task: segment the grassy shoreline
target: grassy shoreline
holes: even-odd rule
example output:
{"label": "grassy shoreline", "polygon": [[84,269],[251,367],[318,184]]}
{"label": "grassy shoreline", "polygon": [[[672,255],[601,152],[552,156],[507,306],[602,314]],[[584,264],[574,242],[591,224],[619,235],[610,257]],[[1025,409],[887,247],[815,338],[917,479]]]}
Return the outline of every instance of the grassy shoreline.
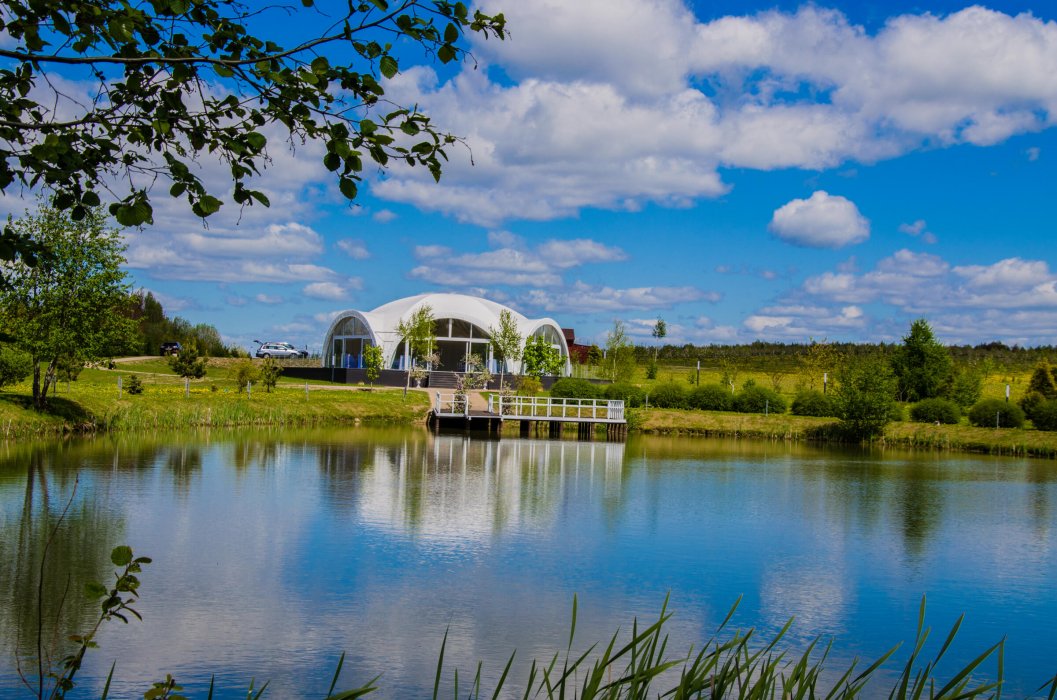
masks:
{"label": "grassy shoreline", "polygon": [[[369,424],[413,425],[424,423],[430,407],[429,395],[423,391],[404,392],[400,389],[352,387],[282,378],[273,392],[267,393],[259,386],[249,394],[236,392],[229,375],[230,361],[212,360],[208,377],[191,381],[188,396],[182,379],[170,373],[164,360],[154,358],[121,365],[119,370],[85,369],[77,381],[60,384],[46,413],[32,410],[28,382],[0,391],[0,439],[40,438],[74,434],[183,430],[188,428],[257,426],[300,427]],[[842,442],[834,419],[794,416],[790,414],[767,415],[652,408],[633,410],[630,429],[634,432],[777,441]],[[900,422],[890,424],[877,445],[918,449],[1057,458],[1057,433],[1025,429],[999,429]],[[118,395],[117,378],[134,373],[143,378],[146,393],[138,396]]]}

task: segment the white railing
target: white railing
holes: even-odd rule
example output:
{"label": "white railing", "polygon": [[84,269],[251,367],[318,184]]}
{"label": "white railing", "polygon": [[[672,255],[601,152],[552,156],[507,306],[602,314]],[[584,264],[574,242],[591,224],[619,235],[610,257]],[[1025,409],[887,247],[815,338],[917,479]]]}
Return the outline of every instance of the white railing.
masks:
{"label": "white railing", "polygon": [[469,403],[467,395],[463,394],[437,392],[434,408],[435,413],[443,415],[458,415],[469,416]]}
{"label": "white railing", "polygon": [[546,397],[489,395],[488,412],[506,418],[529,418],[607,422],[624,422],[624,400],[589,399],[571,399]]}

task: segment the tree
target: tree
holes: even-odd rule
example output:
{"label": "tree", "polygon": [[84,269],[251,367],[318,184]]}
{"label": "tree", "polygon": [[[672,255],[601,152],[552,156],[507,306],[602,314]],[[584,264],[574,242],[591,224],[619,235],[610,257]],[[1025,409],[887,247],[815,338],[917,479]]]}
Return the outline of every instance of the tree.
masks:
{"label": "tree", "polygon": [[30,354],[33,365],[33,401],[38,410],[44,408],[50,388],[54,385],[61,360],[79,364],[100,358],[108,346],[133,333],[133,322],[116,312],[129,294],[122,269],[124,248],[118,230],[106,227],[106,215],[98,208],[89,209],[79,221],[51,206],[41,205],[38,211],[8,224],[15,232],[49,249],[48,264],[32,267],[21,259],[2,265],[9,284],[0,290],[0,324],[14,336],[16,346]]}
{"label": "tree", "polygon": [[383,365],[383,355],[381,347],[376,345],[368,345],[363,348],[363,359],[366,372],[366,377],[371,386],[379,378]]}
{"label": "tree", "polygon": [[260,365],[258,374],[260,381],[264,386],[267,393],[270,393],[272,389],[276,386],[278,379],[283,374],[284,368],[274,361],[272,358],[268,357]]}
{"label": "tree", "polygon": [[408,320],[401,319],[398,324],[398,332],[409,348],[411,356],[407,358],[407,373],[405,391],[410,387],[411,376],[415,369],[414,362],[416,358],[423,358],[432,356],[436,340],[432,309],[428,304],[424,304],[410,314]]}
{"label": "tree", "polygon": [[634,348],[629,339],[623,322],[619,320],[614,320],[613,328],[607,333],[605,358],[603,362],[602,373],[603,377],[610,379],[615,382],[619,383],[629,381],[635,372],[635,359]]}
{"label": "tree", "polygon": [[169,366],[178,376],[197,379],[204,377],[206,373],[206,357],[202,356],[199,350],[197,342],[192,340],[183,345],[180,352],[169,356]]}
{"label": "tree", "polygon": [[925,319],[918,319],[912,322],[908,335],[903,338],[903,344],[895,349],[890,361],[891,368],[897,380],[899,396],[908,401],[917,401],[942,395],[949,389],[953,373],[953,364],[948,350],[935,339],[932,329]]}
{"label": "tree", "polygon": [[[341,194],[353,200],[367,162],[385,168],[393,162],[425,166],[437,180],[448,147],[460,140],[438,127],[416,106],[402,106],[387,100],[379,77],[392,78],[400,71],[395,46],[404,54],[412,43],[432,58],[446,64],[467,55],[461,43],[467,31],[501,39],[506,36],[503,14],[490,16],[448,0],[373,0],[328,4],[326,12],[313,10],[314,0],[302,0],[303,11],[280,5],[259,7],[230,0],[154,0],[133,3],[105,0],[6,0],[0,25],[5,37],[0,53],[6,64],[0,74],[0,190],[43,185],[54,192],[55,207],[79,221],[102,202],[102,190],[118,199],[109,209],[121,225],[132,226],[153,222],[150,186],[159,177],[170,182],[169,195],[186,198],[194,213],[205,218],[219,210],[226,196],[208,190],[193,167],[198,156],[210,155],[230,167],[234,203],[270,205],[264,193],[246,186],[268,163],[268,129],[281,131],[289,144],[317,142],[324,146],[323,165],[336,176]],[[20,255],[24,263],[34,265],[35,242],[10,227],[0,237],[0,261]],[[291,23],[276,14],[299,12],[315,24],[305,40],[283,47]],[[68,95],[68,86],[56,79],[65,75],[90,80],[85,99]]]}
{"label": "tree", "polygon": [[843,359],[839,350],[831,343],[824,339],[820,342],[811,337],[809,344],[798,358],[799,370],[799,377],[798,384],[800,388],[813,390],[825,387],[824,379],[835,372],[836,368],[841,365]]}
{"label": "tree", "polygon": [[848,361],[841,370],[833,402],[842,426],[849,435],[857,439],[867,439],[882,434],[885,426],[891,418],[891,408],[895,398],[897,383],[888,363],[878,355]]}
{"label": "tree", "polygon": [[20,382],[32,374],[32,359],[27,353],[6,345],[0,345],[0,388]]}
{"label": "tree", "polygon": [[589,348],[587,354],[587,360],[589,365],[593,366],[597,366],[601,364],[603,360],[603,353],[601,348],[596,344],[592,344]]}
{"label": "tree", "polygon": [[[651,331],[651,336],[659,341],[663,339],[667,336],[667,323],[661,318],[659,316]],[[654,355],[656,360],[657,354],[657,349],[656,346]]]}
{"label": "tree", "polygon": [[547,375],[556,375],[561,374],[563,364],[560,352],[542,335],[532,335],[526,341],[523,353],[523,373],[538,378]]}
{"label": "tree", "polygon": [[499,389],[503,388],[506,361],[516,362],[521,359],[522,337],[518,330],[516,321],[509,310],[504,309],[500,311],[498,327],[488,329],[491,346],[503,361],[500,367],[500,378]]}
{"label": "tree", "polygon": [[1057,399],[1057,376],[1047,359],[1042,359],[1037,363],[1029,380],[1028,388],[1028,392],[1036,392],[1042,395],[1046,399]]}

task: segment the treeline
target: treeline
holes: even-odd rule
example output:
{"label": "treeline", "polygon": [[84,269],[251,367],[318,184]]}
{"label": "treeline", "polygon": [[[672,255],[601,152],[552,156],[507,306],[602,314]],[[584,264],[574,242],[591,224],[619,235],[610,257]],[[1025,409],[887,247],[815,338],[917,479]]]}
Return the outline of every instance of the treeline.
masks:
{"label": "treeline", "polygon": [[[699,359],[704,367],[713,367],[732,361],[745,370],[763,371],[796,365],[809,349],[810,343],[789,343],[756,341],[750,344],[734,345],[664,345],[659,347],[638,345],[634,348],[637,361],[644,364],[656,357],[659,363],[694,366]],[[1029,370],[1042,360],[1057,357],[1057,350],[1054,346],[1022,347],[1017,345],[1009,346],[999,341],[984,344],[946,346],[952,360],[959,364],[975,364],[988,359],[997,366],[1013,370]],[[842,356],[852,358],[890,354],[901,343],[848,343],[832,342],[828,344]]]}
{"label": "treeline", "polygon": [[134,322],[134,332],[110,348],[110,356],[135,355],[158,355],[162,342],[178,342],[184,345],[194,341],[200,354],[212,357],[233,357],[246,356],[246,352],[239,347],[226,345],[215,327],[204,323],[194,324],[178,316],[170,319],[165,313],[163,306],[150,291],[139,290],[128,295],[125,305],[117,312]]}

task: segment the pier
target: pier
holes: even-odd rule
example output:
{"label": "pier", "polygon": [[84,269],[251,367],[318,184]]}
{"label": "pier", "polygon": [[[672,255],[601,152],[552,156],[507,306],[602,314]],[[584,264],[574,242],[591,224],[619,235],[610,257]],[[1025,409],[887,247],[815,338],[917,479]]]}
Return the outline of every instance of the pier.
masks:
{"label": "pier", "polygon": [[591,440],[598,424],[606,426],[607,439],[622,439],[626,437],[627,425],[624,400],[588,399],[571,399],[546,397],[489,395],[486,407],[474,408],[467,394],[437,392],[430,418],[431,425],[438,427],[459,427],[484,430],[490,433],[499,434],[505,421],[519,422],[519,434],[524,437],[544,433],[550,437],[560,437],[567,424],[576,424],[578,439]]}

